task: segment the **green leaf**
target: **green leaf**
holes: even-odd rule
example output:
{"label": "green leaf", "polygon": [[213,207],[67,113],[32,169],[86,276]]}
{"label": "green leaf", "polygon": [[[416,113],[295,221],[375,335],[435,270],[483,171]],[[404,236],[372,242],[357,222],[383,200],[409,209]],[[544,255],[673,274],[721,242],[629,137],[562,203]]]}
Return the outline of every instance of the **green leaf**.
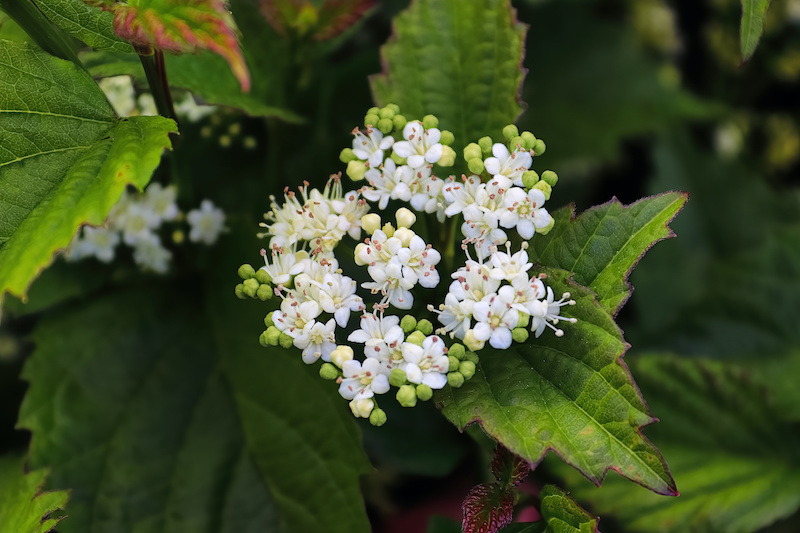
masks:
{"label": "green leaf", "polygon": [[742,6],[742,16],[740,30],[740,39],[741,45],[742,61],[747,61],[754,53],[763,32],[766,12],[770,4],[770,0],[741,0]]}
{"label": "green leaf", "polygon": [[277,31],[283,35],[290,33],[298,37],[310,37],[316,40],[330,39],[339,35],[359,20],[374,4],[374,0],[321,0],[314,3],[306,2],[302,4],[293,0],[260,0],[260,5],[263,15]]}
{"label": "green leaf", "polygon": [[[662,422],[652,428],[651,437],[670,458],[672,470],[681,487],[681,497],[673,499],[659,498],[637,487],[618,479],[608,479],[601,489],[593,488],[566,469],[555,467],[567,479],[575,497],[588,502],[599,512],[615,516],[624,523],[626,531],[653,533],[681,532],[726,533],[746,533],[758,530],[781,518],[793,515],[800,506],[800,427],[796,417],[787,417],[772,405],[765,386],[750,379],[750,372],[732,365],[698,359],[683,359],[671,356],[648,356],[637,359],[634,365],[640,387]],[[795,406],[800,402],[795,387]]]}
{"label": "green leaf", "polygon": [[597,294],[600,305],[609,313],[616,314],[630,296],[632,289],[627,280],[629,274],[641,257],[654,243],[674,235],[667,226],[689,198],[685,193],[672,192],[643,199],[626,207],[615,199],[605,204],[591,208],[574,219],[574,208],[564,208],[554,212],[555,226],[547,235],[534,237],[528,252],[532,262],[569,271],[574,273],[574,281],[591,289]]}
{"label": "green leaf", "polygon": [[63,517],[50,517],[53,512],[63,508],[69,498],[69,493],[65,491],[51,492],[41,492],[41,488],[47,475],[46,470],[38,470],[25,474],[24,469],[24,458],[12,456],[0,457],[0,533],[46,533],[52,530]]}
{"label": "green leaf", "polygon": [[322,388],[313,370],[283,351],[265,353],[252,336],[242,335],[254,313],[245,306],[220,307],[214,306],[225,299],[217,285],[210,302],[202,299],[206,291],[172,282],[166,285],[110,292],[77,310],[65,309],[45,317],[32,335],[37,349],[23,372],[30,385],[21,410],[20,425],[33,431],[30,456],[32,464],[52,466],[51,487],[73,487],[68,519],[58,528],[65,533],[115,530],[241,532],[369,531],[357,480],[367,467],[353,419],[347,419],[334,387]]}
{"label": "green leaf", "polygon": [[146,185],[159,162],[163,150],[170,147],[168,133],[176,131],[174,122],[160,117],[138,117],[117,121],[103,93],[89,76],[73,64],[53,57],[26,44],[0,40],[0,154],[0,192],[0,298],[7,292],[23,297],[29,284],[50,262],[54,253],[68,245],[78,227],[85,223],[100,225],[129,183],[141,189]]}
{"label": "green leaf", "polygon": [[134,53],[132,46],[114,33],[113,22],[114,17],[112,13],[93,8],[80,0],[34,0],[35,4],[43,14],[64,31],[95,49],[129,53]]}
{"label": "green leaf", "polygon": [[522,110],[519,93],[524,73],[521,67],[523,42],[525,27],[518,22],[508,0],[444,1],[418,0],[394,19],[394,35],[382,49],[385,72],[370,79],[375,100],[380,105],[397,103],[406,117],[420,119],[427,114],[435,114],[439,119],[441,128],[451,130],[455,136],[454,149],[458,152],[468,143],[486,135],[501,139],[503,126],[515,121]]}
{"label": "green leaf", "polygon": [[541,507],[540,512],[543,519],[534,523],[517,523],[503,529],[501,533],[597,533],[597,518],[589,514],[583,509],[561,489],[553,485],[545,485],[540,494]]}
{"label": "green leaf", "polygon": [[496,533],[510,523],[512,519],[514,502],[514,493],[513,489],[498,483],[483,483],[472,488],[465,499],[462,506],[463,512],[462,529],[464,533]]}
{"label": "green leaf", "polygon": [[564,327],[565,335],[559,338],[547,332],[531,342],[496,351],[486,348],[482,350],[476,374],[459,389],[447,387],[437,394],[436,399],[444,415],[460,429],[477,421],[487,433],[514,453],[533,463],[539,462],[548,451],[552,450],[598,485],[610,468],[660,494],[676,494],[675,485],[660,454],[640,433],[641,427],[654,421],[620,358],[627,346],[611,316],[597,302],[593,292],[568,281],[569,273],[558,270],[546,269],[548,285],[558,294],[569,290],[577,305],[562,309],[565,314],[578,318],[577,322]]}

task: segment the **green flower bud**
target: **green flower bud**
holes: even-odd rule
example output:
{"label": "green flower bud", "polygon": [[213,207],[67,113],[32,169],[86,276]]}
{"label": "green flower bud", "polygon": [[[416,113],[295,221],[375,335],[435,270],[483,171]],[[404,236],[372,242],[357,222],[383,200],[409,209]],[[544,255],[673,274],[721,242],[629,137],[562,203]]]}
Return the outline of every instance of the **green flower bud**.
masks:
{"label": "green flower bud", "polygon": [[400,108],[397,104],[393,103],[390,103],[385,106],[386,109],[391,109],[396,114],[400,113]]}
{"label": "green flower bud", "polygon": [[515,342],[519,343],[523,343],[529,339],[529,333],[527,329],[523,327],[519,327],[512,330],[512,337]]}
{"label": "green flower bud", "polygon": [[378,128],[381,132],[385,134],[389,134],[392,130],[394,126],[393,121],[388,118],[382,118],[378,123]]}
{"label": "green flower bud", "polygon": [[421,332],[425,335],[431,335],[433,332],[433,325],[430,321],[426,319],[418,320],[417,326],[417,330]]}
{"label": "green flower bud", "polygon": [[394,124],[394,129],[398,131],[402,131],[407,123],[407,119],[403,115],[397,114],[392,118],[393,126]]}
{"label": "green flower bud", "polygon": [[463,375],[459,372],[451,372],[447,374],[447,380],[449,385],[454,388],[459,388],[463,385],[465,380]]}
{"label": "green flower bud", "polygon": [[422,332],[417,330],[412,333],[406,337],[406,342],[410,342],[422,346],[424,339],[425,341],[425,336]]}
{"label": "green flower bud", "polygon": [[449,366],[448,369],[450,371],[454,371],[458,370],[460,362],[459,359],[451,355],[448,355]]}
{"label": "green flower bud", "polygon": [[345,164],[358,159],[353,152],[351,148],[344,148],[340,153],[339,158],[341,162]]}
{"label": "green flower bud", "polygon": [[271,278],[268,272],[263,269],[259,269],[255,274],[255,278],[259,283],[264,284],[268,284],[271,282]]}
{"label": "green flower bud", "polygon": [[394,368],[391,372],[389,376],[389,381],[390,385],[397,387],[401,387],[407,383],[407,375],[403,370],[399,368]]}
{"label": "green flower bud", "polygon": [[476,367],[475,363],[468,361],[461,361],[459,369],[459,373],[463,376],[465,380],[467,380],[474,376],[475,371]]}
{"label": "green flower bud", "polygon": [[464,149],[463,153],[464,155],[464,159],[468,161],[474,159],[482,159],[483,155],[481,149],[479,145],[475,143],[469,143]]}
{"label": "green flower bud", "polygon": [[380,118],[378,114],[374,114],[370,113],[365,116],[364,121],[364,125],[365,127],[376,126],[380,120]]}
{"label": "green flower bud", "polygon": [[529,324],[530,320],[530,316],[526,313],[520,313],[519,316],[518,324],[515,326],[518,328],[526,328]]}
{"label": "green flower bud", "polygon": [[270,344],[268,340],[268,332],[265,330],[259,337],[259,344],[265,348],[270,346]]}
{"label": "green flower bud", "polygon": [[533,149],[535,156],[539,156],[545,153],[546,149],[546,147],[545,143],[541,139],[537,139],[532,149]]}
{"label": "green flower bud", "polygon": [[375,114],[373,115],[378,115],[380,112],[380,108],[376,107],[372,107],[367,111],[366,115]]}
{"label": "green flower bud", "polygon": [[269,327],[266,331],[266,340],[270,346],[278,346],[280,343],[280,338],[283,333],[279,329],[273,325]]}
{"label": "green flower bud", "polygon": [[550,170],[546,170],[548,171],[543,172],[541,177],[546,183],[552,187],[554,187],[558,181],[558,177],[556,173]]}
{"label": "green flower bud", "polygon": [[396,112],[392,109],[387,106],[388,107],[385,107],[379,111],[378,116],[382,119],[391,119],[395,116]]}
{"label": "green flower bud", "polygon": [[264,321],[265,326],[269,328],[270,326],[274,326],[273,313],[271,312],[265,316]]}
{"label": "green flower bud", "polygon": [[450,167],[454,165],[456,157],[456,152],[450,146],[444,145],[443,147],[442,154],[437,164],[442,167]]}
{"label": "green flower bud", "polygon": [[272,298],[273,294],[273,290],[271,286],[267,284],[264,284],[259,287],[256,293],[257,297],[262,301],[266,301]]}
{"label": "green flower bud", "polygon": [[431,399],[433,395],[433,392],[429,385],[421,384],[416,386],[416,395],[419,400],[423,401],[427,401]]}
{"label": "green flower bud", "polygon": [[469,350],[474,351],[478,351],[482,349],[485,345],[485,341],[475,339],[474,331],[470,329],[466,333],[463,340],[464,344]]}
{"label": "green flower bud", "polygon": [[468,352],[467,351],[463,360],[472,362],[476,365],[479,361],[479,357],[476,353],[469,351]]}
{"label": "green flower bud", "polygon": [[510,149],[513,152],[518,146],[524,150],[525,150],[525,143],[524,139],[520,136],[515,136],[517,137],[512,138],[509,143]]}
{"label": "green flower bud", "polygon": [[532,188],[538,189],[542,191],[544,195],[546,200],[549,200],[551,195],[552,189],[550,185],[546,181],[541,180],[535,184]]}
{"label": "green flower bud", "polygon": [[440,143],[445,146],[450,146],[454,141],[454,135],[451,131],[447,130],[442,130],[441,133]]}
{"label": "green flower bud", "polygon": [[546,226],[543,228],[536,228],[535,232],[543,235],[545,235],[554,227],[555,221],[552,217],[551,217],[550,223]]}
{"label": "green flower bud", "polygon": [[537,139],[535,137],[531,132],[525,131],[520,135],[524,142],[524,147],[528,150],[532,149],[535,145]]}
{"label": "green flower bud", "polygon": [[292,347],[293,345],[293,338],[284,332],[281,332],[279,338],[279,343],[282,348],[286,348],[287,349]]}
{"label": "green flower bud", "polygon": [[245,294],[244,293],[244,285],[240,283],[235,286],[235,295],[240,299],[247,299],[247,295]]}
{"label": "green flower bud", "polygon": [[519,135],[518,129],[516,125],[510,124],[503,128],[503,134],[505,139],[509,140]]}
{"label": "green flower bud", "polygon": [[373,408],[372,412],[370,413],[369,420],[371,424],[377,427],[381,426],[386,423],[387,417],[386,413],[381,409],[377,408]]}
{"label": "green flower bud", "polygon": [[351,180],[355,181],[359,181],[363,179],[365,174],[367,170],[366,166],[364,162],[359,160],[354,160],[347,163],[346,173]]}
{"label": "green flower bud", "polygon": [[437,117],[429,114],[423,117],[422,123],[424,128],[427,129],[434,128],[438,128],[439,122]]}
{"label": "green flower bud", "polygon": [[463,345],[459,343],[455,343],[449,348],[448,353],[449,356],[452,356],[459,360],[463,359],[466,353],[466,351]]}
{"label": "green flower bud", "polygon": [[487,155],[491,152],[493,144],[491,137],[486,136],[478,140],[478,144],[482,151],[482,153]]}
{"label": "green flower bud", "polygon": [[539,175],[535,171],[530,170],[523,172],[522,178],[523,184],[526,189],[531,189],[539,180]]}
{"label": "green flower bud", "polygon": [[238,272],[239,277],[243,280],[246,280],[254,277],[256,272],[252,266],[248,264],[244,264],[239,267]]}
{"label": "green flower bud", "polygon": [[335,366],[330,363],[324,363],[320,368],[319,373],[320,377],[326,380],[336,380],[340,376],[340,372]]}
{"label": "green flower bud", "polygon": [[396,398],[399,404],[404,407],[413,407],[416,405],[417,401],[416,391],[414,386],[406,384],[400,387],[396,395]]}
{"label": "green flower bud", "polygon": [[406,158],[404,158],[398,155],[393,151],[391,152],[390,158],[398,165],[402,165],[406,164]]}
{"label": "green flower bud", "polygon": [[411,315],[405,315],[401,320],[400,325],[403,330],[405,334],[409,334],[413,331],[416,330],[417,324],[416,318]]}
{"label": "green flower bud", "polygon": [[257,298],[257,291],[260,285],[253,277],[244,281],[242,285],[243,285],[243,293],[247,295],[248,297],[253,298]]}
{"label": "green flower bud", "polygon": [[474,174],[480,174],[484,172],[485,168],[483,160],[478,158],[468,160],[468,167],[470,172]]}

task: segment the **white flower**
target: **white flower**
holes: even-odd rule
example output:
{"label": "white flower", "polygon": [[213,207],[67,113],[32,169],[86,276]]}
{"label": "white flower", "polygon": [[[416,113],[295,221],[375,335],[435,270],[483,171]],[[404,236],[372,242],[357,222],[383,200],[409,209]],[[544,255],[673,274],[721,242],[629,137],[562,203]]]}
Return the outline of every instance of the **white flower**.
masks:
{"label": "white flower", "polygon": [[101,79],[98,84],[101,89],[105,94],[118,116],[123,117],[131,116],[134,112],[136,108],[135,92],[133,86],[132,81],[130,76],[124,75],[105,78]]}
{"label": "white flower", "polygon": [[390,359],[392,354],[404,340],[404,332],[399,325],[400,321],[399,317],[392,315],[378,317],[373,314],[366,314],[361,317],[360,325],[361,329],[353,331],[348,337],[348,341],[365,344],[364,353],[369,358],[375,358],[386,361]]}
{"label": "white flower", "polygon": [[147,270],[151,270],[157,273],[166,273],[168,269],[168,264],[171,254],[167,249],[162,246],[159,237],[149,233],[148,236],[141,238],[135,242],[133,256],[134,260],[138,265]]}
{"label": "white flower", "polygon": [[200,210],[196,209],[192,210],[188,213],[187,218],[191,228],[189,238],[193,242],[201,242],[207,245],[211,245],[215,243],[219,235],[224,230],[225,213],[220,209],[215,207],[210,200],[206,199],[201,202]]}
{"label": "white flower", "polygon": [[524,248],[528,247],[524,245],[522,249],[513,255],[510,254],[510,243],[507,243],[507,252],[494,251],[489,259],[493,267],[490,272],[490,277],[494,279],[510,281],[517,277],[521,273],[527,272],[532,267],[532,263],[528,262],[528,255]]}
{"label": "white flower", "polygon": [[159,218],[159,221],[166,221],[173,220],[178,216],[179,210],[176,201],[177,191],[174,186],[163,187],[158,183],[151,183],[148,187],[143,198],[144,203],[148,206],[154,215]]}
{"label": "white flower", "polygon": [[[308,255],[305,251],[295,252],[290,252],[283,249],[273,248],[269,255],[264,249],[262,252],[265,262],[265,266],[260,268],[270,275],[271,281],[274,286],[283,285],[288,285],[292,277],[298,275],[303,271],[305,264],[302,260],[307,259]],[[272,257],[272,262],[268,259]]]}
{"label": "white flower", "polygon": [[519,313],[506,298],[498,295],[476,303],[473,309],[473,317],[478,321],[473,330],[475,338],[479,341],[488,341],[491,346],[497,349],[504,349],[510,347],[512,340],[511,330],[515,328],[519,321]]}
{"label": "white flower", "polygon": [[190,122],[194,123],[198,122],[208,115],[212,114],[218,109],[216,106],[202,105],[198,105],[191,93],[186,93],[185,97],[179,101],[175,108],[176,113]]}
{"label": "white flower", "polygon": [[358,418],[369,418],[370,415],[375,405],[373,400],[369,399],[362,399],[360,400],[352,400],[349,404],[351,410],[354,416]]}
{"label": "white flower", "polygon": [[374,394],[382,394],[388,392],[390,386],[387,376],[381,372],[381,364],[377,359],[371,358],[367,358],[362,364],[360,361],[354,360],[345,361],[342,367],[344,379],[343,378],[339,388],[339,392],[342,397],[348,400],[357,400],[368,399],[374,396]]}
{"label": "white flower", "polygon": [[562,298],[554,302],[554,292],[550,287],[546,287],[547,295],[545,300],[539,302],[539,308],[537,313],[531,315],[531,329],[535,334],[536,337],[540,337],[546,326],[553,330],[557,337],[563,336],[564,331],[554,326],[562,320],[572,323],[578,322],[576,318],[568,318],[559,315],[561,306],[570,305],[575,305],[575,300],[565,300],[571,296],[568,292],[563,293]]}
{"label": "white flower", "polygon": [[152,210],[150,206],[143,202],[131,200],[126,202],[124,208],[116,212],[117,218],[113,223],[118,227],[122,233],[124,242],[130,246],[136,246],[139,241],[147,241],[152,243],[152,230],[156,229],[160,224],[160,219]]}
{"label": "white flower", "polygon": [[433,335],[425,338],[421,346],[406,341],[403,345],[402,351],[405,362],[403,368],[409,382],[418,384],[422,383],[433,389],[442,389],[447,382],[446,375],[449,369],[449,359],[444,353],[445,345],[440,337]]}
{"label": "white flower", "polygon": [[385,209],[390,199],[401,200],[408,203],[413,195],[410,186],[415,174],[410,167],[406,165],[397,166],[393,160],[388,159],[378,168],[371,168],[366,172],[365,177],[372,188],[365,188],[362,193],[365,198],[378,204],[379,209]]}
{"label": "white flower", "polygon": [[311,364],[317,361],[320,357],[327,362],[331,360],[330,355],[336,347],[335,340],[335,323],[334,319],[330,319],[327,323],[318,322],[313,320],[306,323],[302,330],[293,340],[294,346],[302,350],[302,359],[307,364]]}
{"label": "white flower", "polygon": [[497,143],[492,146],[492,152],[494,157],[487,158],[484,163],[487,172],[493,176],[502,175],[508,178],[516,185],[521,187],[523,185],[522,180],[522,174],[532,166],[532,158],[531,153],[521,148],[517,148],[511,153],[504,144]]}
{"label": "white flower", "polygon": [[503,202],[505,210],[500,213],[499,223],[502,227],[509,228],[515,227],[522,238],[526,240],[532,238],[537,228],[543,228],[550,224],[551,217],[544,207],[545,197],[540,189],[530,189],[527,193],[522,189],[514,186],[504,193]]}
{"label": "white flower", "polygon": [[333,314],[337,324],[341,327],[346,327],[348,323],[351,312],[356,311],[363,311],[365,307],[363,301],[359,296],[355,294],[357,286],[356,282],[350,278],[337,273],[331,273],[326,275],[320,285],[319,298],[320,305],[324,312]]}
{"label": "white flower", "polygon": [[377,129],[369,126],[365,134],[357,129],[353,131],[354,137],[352,144],[352,149],[355,156],[361,160],[368,161],[370,167],[376,167],[380,165],[384,158],[384,151],[390,148],[394,143],[394,138],[391,136],[384,137],[382,132]]}
{"label": "white flower", "polygon": [[445,297],[445,301],[438,310],[432,306],[428,309],[438,315],[438,320],[444,325],[437,333],[449,333],[452,339],[453,336],[463,339],[465,334],[470,327],[472,314],[471,308],[466,305],[464,301],[460,301],[453,293],[448,292]]}
{"label": "white flower", "polygon": [[313,322],[322,313],[318,303],[312,300],[308,300],[300,301],[296,292],[291,290],[288,290],[279,310],[274,311],[272,316],[274,324],[279,330],[286,333],[294,339],[301,335],[307,323]]}
{"label": "white flower", "polygon": [[483,186],[479,176],[473,175],[468,177],[464,177],[460,180],[456,179],[452,176],[445,181],[442,193],[448,205],[445,210],[445,216],[451,217],[462,212],[468,206],[476,202],[477,191]]}
{"label": "white flower", "polygon": [[115,253],[115,248],[120,240],[119,234],[102,227],[98,227],[84,226],[81,233],[75,238],[68,251],[68,259],[72,261],[93,256],[104,263],[108,263],[113,260]]}
{"label": "white flower", "polygon": [[437,128],[432,128],[425,130],[422,124],[417,121],[413,121],[406,124],[402,134],[406,140],[394,143],[393,150],[399,156],[407,159],[408,166],[413,169],[417,169],[423,166],[427,163],[432,164],[437,162],[442,156],[443,148],[440,143],[441,133]]}

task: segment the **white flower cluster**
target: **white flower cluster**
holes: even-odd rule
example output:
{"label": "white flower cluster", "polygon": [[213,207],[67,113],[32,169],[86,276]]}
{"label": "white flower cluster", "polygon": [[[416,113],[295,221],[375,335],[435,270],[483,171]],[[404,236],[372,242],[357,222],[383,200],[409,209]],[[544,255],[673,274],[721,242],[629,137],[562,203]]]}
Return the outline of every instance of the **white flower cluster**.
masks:
{"label": "white flower cluster", "polygon": [[[164,187],[157,183],[152,183],[143,194],[125,192],[120,200],[112,209],[104,227],[85,226],[76,235],[65,254],[68,260],[75,261],[89,257],[95,257],[102,262],[109,263],[114,259],[116,247],[121,241],[133,248],[133,257],[135,262],[144,269],[164,274],[168,269],[171,252],[163,246],[157,232],[164,222],[177,220],[180,212],[176,203],[177,192],[174,186]],[[201,209],[190,211],[187,218],[190,225],[189,240],[210,245],[214,243],[224,228],[224,213],[208,200],[203,200]]]}
{"label": "white flower cluster", "polygon": [[[98,84],[119,117],[140,116],[148,116],[159,115],[152,95],[148,93],[137,94],[131,77],[126,75],[102,78]],[[183,97],[176,102],[175,111],[180,118],[195,123],[218,110],[217,106],[198,105],[191,93],[187,92]]]}

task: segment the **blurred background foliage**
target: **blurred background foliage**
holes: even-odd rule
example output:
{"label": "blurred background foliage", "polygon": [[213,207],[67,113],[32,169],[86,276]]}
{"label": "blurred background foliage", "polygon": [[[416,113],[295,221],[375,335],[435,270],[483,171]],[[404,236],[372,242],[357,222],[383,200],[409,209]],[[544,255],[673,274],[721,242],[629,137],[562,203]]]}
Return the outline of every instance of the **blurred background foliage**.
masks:
{"label": "blurred background foliage", "polygon": [[[528,105],[518,124],[547,142],[547,152],[534,160],[534,169],[558,171],[560,182],[548,204],[554,209],[572,201],[580,211],[616,196],[625,203],[666,190],[688,190],[691,200],[671,225],[678,237],[659,244],[644,258],[630,279],[636,290],[618,319],[632,347],[624,357],[659,423],[644,431],[666,456],[682,495],[678,498],[659,497],[611,473],[599,490],[552,456],[537,469],[522,498],[523,507],[536,501],[537,487],[549,480],[563,485],[589,511],[600,516],[603,532],[796,532],[800,490],[800,263],[800,0],[775,1],[768,12],[763,39],[751,61],[741,65],[738,37],[741,6],[738,0],[575,0],[571,1],[515,0],[519,20],[529,25],[524,66],[528,70],[520,96]],[[241,29],[256,93],[269,108],[242,101],[239,107],[264,116],[255,118],[233,108],[182,127],[169,173],[179,178],[184,201],[209,197],[230,213],[246,213],[229,221],[232,232],[243,231],[268,208],[268,196],[307,180],[317,187],[342,168],[337,157],[372,101],[367,77],[382,70],[379,48],[390,37],[392,17],[409,4],[403,0],[382,1],[365,12],[365,17],[336,31],[320,30],[324,21],[342,21],[333,14],[276,15],[268,27],[247,0],[232,0],[232,10]],[[387,401],[388,424],[380,429],[361,423],[365,447],[376,470],[361,480],[374,531],[424,531],[430,514],[460,517],[459,504],[471,485],[486,479],[490,445],[478,430],[461,435],[429,404],[405,411]],[[107,281],[138,276],[130,267],[57,263],[33,285],[27,306],[8,300],[0,333],[0,453],[24,453],[31,434],[15,428],[26,385],[19,376],[34,347],[29,335],[49,307],[64,311],[108,292]],[[191,90],[205,82],[175,57],[170,65],[180,86]],[[223,259],[213,253],[176,258],[198,275]],[[95,75],[129,72],[137,67],[103,60]],[[19,30],[0,13],[0,36],[19,39]],[[429,531],[450,531],[451,521],[433,520]],[[181,290],[193,291],[192,279],[181,279]],[[256,243],[249,261],[258,261]],[[199,94],[212,103],[218,95]]]}

